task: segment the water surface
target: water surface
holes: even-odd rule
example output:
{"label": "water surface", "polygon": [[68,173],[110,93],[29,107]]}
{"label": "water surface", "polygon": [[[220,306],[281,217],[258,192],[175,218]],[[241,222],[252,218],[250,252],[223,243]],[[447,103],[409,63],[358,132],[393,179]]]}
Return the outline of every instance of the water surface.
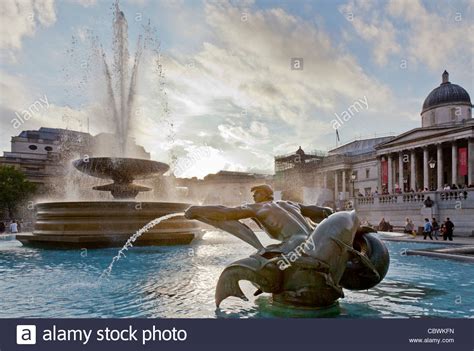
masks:
{"label": "water surface", "polygon": [[[244,282],[242,288],[251,301],[246,302],[235,298],[226,299],[217,311],[214,302],[214,290],[219,276],[226,265],[254,253],[254,248],[227,234],[210,230],[203,239],[186,246],[160,247],[134,247],[126,252],[127,257],[117,261],[111,275],[106,279],[99,280],[100,275],[117,253],[118,249],[76,250],[48,250],[23,247],[17,240],[0,240],[0,318],[36,317],[45,318],[99,317],[194,318],[227,318],[319,317],[352,318],[441,317],[474,318],[474,265],[426,257],[404,255],[405,250],[430,247],[430,243],[424,244],[397,242],[386,242],[391,255],[391,265],[385,280],[376,287],[368,291],[345,291],[346,297],[340,300],[339,306],[321,311],[293,309],[273,304],[269,295],[252,296],[255,289],[250,283]],[[259,235],[266,244],[270,242]]]}

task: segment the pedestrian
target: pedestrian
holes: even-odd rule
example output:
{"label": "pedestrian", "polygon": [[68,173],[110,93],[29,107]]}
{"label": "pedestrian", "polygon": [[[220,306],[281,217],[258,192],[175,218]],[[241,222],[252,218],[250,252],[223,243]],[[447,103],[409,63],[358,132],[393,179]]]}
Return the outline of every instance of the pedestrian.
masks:
{"label": "pedestrian", "polygon": [[406,220],[405,224],[404,233],[410,234],[414,237],[416,237],[416,231],[414,229],[414,225],[412,221],[412,220],[407,217]]}
{"label": "pedestrian", "polygon": [[432,233],[432,227],[430,222],[428,218],[425,218],[424,230],[423,232],[424,236],[424,240],[426,240],[426,237],[429,236],[431,240],[433,240]]}
{"label": "pedestrian", "polygon": [[449,239],[449,241],[453,241],[453,235],[454,227],[455,227],[453,222],[451,221],[449,217],[447,217],[445,222],[446,232],[445,236],[443,238],[444,240]]}
{"label": "pedestrian", "polygon": [[0,234],[3,234],[5,232],[6,228],[5,223],[2,221],[0,221]]}
{"label": "pedestrian", "polygon": [[431,222],[432,228],[432,229],[435,239],[438,240],[439,228],[440,230],[439,224],[436,220],[436,218],[432,218],[432,224]]}
{"label": "pedestrian", "polygon": [[10,225],[9,230],[10,228],[10,233],[18,233],[18,226],[16,220],[15,221],[14,219]]}

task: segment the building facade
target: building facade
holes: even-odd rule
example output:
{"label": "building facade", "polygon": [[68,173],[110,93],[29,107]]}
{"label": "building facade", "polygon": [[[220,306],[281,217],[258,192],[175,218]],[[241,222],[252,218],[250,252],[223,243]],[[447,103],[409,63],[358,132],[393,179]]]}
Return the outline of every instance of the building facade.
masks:
{"label": "building facade", "polygon": [[243,172],[227,171],[220,171],[215,174],[209,174],[202,179],[192,178],[177,178],[174,183],[177,188],[181,188],[186,190],[181,195],[183,201],[191,202],[202,204],[217,205],[236,206],[253,202],[252,194],[250,190],[253,186],[264,184],[271,184],[273,176],[269,175]]}
{"label": "building facade", "polygon": [[[17,136],[13,136],[11,140],[11,151],[6,151],[0,158],[0,165],[11,166],[23,172],[29,180],[37,185],[40,192],[51,190],[50,184],[56,188],[64,183],[64,179],[68,174],[72,160],[87,156],[91,157],[98,156],[110,155],[109,145],[117,144],[114,134],[103,133],[93,136],[88,133],[65,129],[41,127],[37,130],[24,130]],[[128,143],[128,151],[132,156],[144,159],[150,159],[150,155],[143,147],[138,145],[131,139]]]}
{"label": "building facade", "polygon": [[23,131],[17,136],[13,136],[11,140],[11,151],[6,151],[0,159],[0,165],[11,166],[23,172],[26,176],[28,180],[38,185],[40,189],[45,187],[49,183],[58,177],[64,175],[64,167],[63,160],[72,154],[87,152],[90,148],[92,136],[87,133],[55,128],[45,128],[43,127],[38,130],[27,130]]}
{"label": "building facade", "polygon": [[[472,117],[472,103],[469,95],[465,89],[449,81],[449,73],[444,71],[440,86],[433,89],[424,101],[421,112],[421,126],[396,136],[381,137],[355,141],[334,149],[310,162],[300,162],[301,148],[293,154],[275,158],[275,188],[282,193],[283,198],[305,202],[331,206],[337,209],[355,208],[362,220],[374,224],[384,218],[396,226],[403,226],[407,217],[413,219],[415,223],[423,223],[423,218],[434,217],[443,220],[448,216],[455,222],[457,235],[474,235],[474,121]],[[429,196],[435,205],[427,209],[423,203]]]}

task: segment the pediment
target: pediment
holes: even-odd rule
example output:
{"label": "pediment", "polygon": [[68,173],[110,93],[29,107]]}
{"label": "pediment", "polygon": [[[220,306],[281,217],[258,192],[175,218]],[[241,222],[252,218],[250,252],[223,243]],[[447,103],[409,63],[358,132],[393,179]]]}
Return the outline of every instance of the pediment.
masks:
{"label": "pediment", "polygon": [[388,148],[402,144],[409,143],[415,141],[426,139],[436,138],[436,137],[455,132],[455,131],[463,128],[457,127],[442,127],[420,128],[416,128],[409,131],[401,134],[389,141],[380,145],[376,146],[377,150]]}

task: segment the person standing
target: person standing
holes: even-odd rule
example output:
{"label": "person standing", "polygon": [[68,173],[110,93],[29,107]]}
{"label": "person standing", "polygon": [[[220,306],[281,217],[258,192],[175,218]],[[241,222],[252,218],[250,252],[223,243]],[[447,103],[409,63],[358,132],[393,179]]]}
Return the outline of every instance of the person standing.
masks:
{"label": "person standing", "polygon": [[446,232],[445,236],[442,238],[445,240],[449,239],[449,241],[453,241],[453,235],[454,227],[455,227],[453,222],[452,221],[451,222],[449,217],[447,217],[445,222]]}
{"label": "person standing", "polygon": [[425,218],[424,230],[423,232],[424,236],[424,240],[426,240],[426,237],[429,236],[431,240],[433,240],[432,233],[432,227],[430,222],[428,218]]}
{"label": "person standing", "polygon": [[14,233],[12,234],[18,233],[18,226],[16,220],[15,221],[14,219],[10,225],[9,230],[10,228],[10,233]]}
{"label": "person standing", "polygon": [[432,228],[432,229],[435,239],[438,240],[439,228],[440,230],[439,224],[436,220],[436,218],[432,218],[432,224],[431,222]]}

